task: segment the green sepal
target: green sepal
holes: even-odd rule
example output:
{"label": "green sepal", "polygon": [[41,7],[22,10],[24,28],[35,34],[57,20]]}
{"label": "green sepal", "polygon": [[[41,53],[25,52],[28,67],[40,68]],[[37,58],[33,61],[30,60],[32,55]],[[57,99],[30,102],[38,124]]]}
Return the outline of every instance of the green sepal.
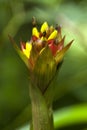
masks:
{"label": "green sepal", "polygon": [[65,46],[61,51],[57,52],[56,56],[55,57],[56,62],[57,64],[61,62],[62,61],[66,51],[68,50],[71,45],[73,41],[73,40]]}
{"label": "green sepal", "polygon": [[46,46],[39,55],[36,61],[35,66],[33,72],[33,80],[38,87],[39,87],[43,94],[44,92],[45,90],[46,92],[47,86],[48,88],[51,81],[55,74],[57,66],[54,58],[49,47],[47,46]]}
{"label": "green sepal", "polygon": [[14,47],[17,52],[26,65],[29,69],[29,64],[28,59],[23,53],[17,45],[13,38],[9,35],[8,35],[10,40]]}

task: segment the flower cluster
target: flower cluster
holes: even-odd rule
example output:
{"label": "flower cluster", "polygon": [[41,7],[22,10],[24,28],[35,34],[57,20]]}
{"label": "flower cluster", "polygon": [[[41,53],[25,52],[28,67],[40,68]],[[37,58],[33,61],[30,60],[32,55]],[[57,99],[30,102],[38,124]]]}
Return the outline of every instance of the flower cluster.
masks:
{"label": "flower cluster", "polygon": [[21,42],[21,49],[25,56],[29,59],[30,59],[30,55],[31,55],[32,48],[35,48],[32,50],[36,51],[36,52],[39,56],[45,48],[46,47],[48,46],[51,51],[53,56],[55,59],[57,63],[61,61],[63,57],[61,57],[60,61],[57,61],[57,59],[59,59],[57,55],[59,55],[61,51],[61,56],[63,56],[70,46],[73,41],[73,39],[65,48],[64,45],[65,35],[62,39],[61,31],[61,27],[60,26],[56,26],[56,28],[55,28],[52,26],[49,27],[47,22],[44,22],[41,27],[40,31],[39,32],[36,26],[34,28],[33,26],[32,32],[32,36],[30,41],[25,43],[23,42]]}
{"label": "flower cluster", "polygon": [[33,27],[32,32],[32,37],[30,41],[26,43],[26,46],[22,44],[21,45],[22,50],[23,52],[27,57],[28,59],[30,56],[30,52],[32,48],[32,44],[35,45],[37,51],[40,52],[47,44],[51,50],[53,55],[56,55],[56,52],[61,50],[63,47],[64,41],[64,37],[62,40],[61,33],[61,28],[60,26],[56,27],[56,28],[55,30],[53,26],[49,27],[47,23],[48,22],[44,22],[41,27],[40,32],[38,31],[36,27]]}
{"label": "flower cluster", "polygon": [[26,42],[27,43],[21,42],[21,50],[19,49],[17,45],[13,42],[11,36],[10,38],[19,54],[24,61],[28,67],[31,75],[31,80],[43,91],[45,90],[50,82],[54,76],[58,68],[58,64],[62,62],[65,53],[69,48],[70,47],[73,40],[64,47],[64,43],[65,37],[66,36],[62,37],[61,32],[61,28],[60,26],[56,26],[55,29],[53,26],[49,26],[47,22],[44,22],[41,27],[39,32],[38,30],[35,23],[32,30],[32,35],[30,41]]}

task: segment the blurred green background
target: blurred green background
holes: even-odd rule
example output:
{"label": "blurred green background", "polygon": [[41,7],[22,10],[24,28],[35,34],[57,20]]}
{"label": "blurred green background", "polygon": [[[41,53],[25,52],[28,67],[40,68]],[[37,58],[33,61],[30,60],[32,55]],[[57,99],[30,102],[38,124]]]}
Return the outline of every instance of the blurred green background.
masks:
{"label": "blurred green background", "polygon": [[29,87],[28,74],[28,70],[23,62],[15,51],[9,40],[8,35],[9,34],[14,38],[18,45],[19,45],[20,40],[26,41],[30,39],[31,35],[32,21],[32,17],[35,16],[38,22],[39,27],[44,21],[48,21],[49,25],[54,25],[58,24],[62,26],[62,34],[66,36],[65,44],[74,39],[74,41],[71,47],[65,56],[63,65],[62,65],[56,85],[56,91],[55,98],[53,106],[54,112],[54,121],[55,129],[62,130],[87,130],[87,1],[85,0],[0,0],[0,130],[29,130],[29,124],[31,117],[31,108],[29,96],[29,92],[28,85]]}

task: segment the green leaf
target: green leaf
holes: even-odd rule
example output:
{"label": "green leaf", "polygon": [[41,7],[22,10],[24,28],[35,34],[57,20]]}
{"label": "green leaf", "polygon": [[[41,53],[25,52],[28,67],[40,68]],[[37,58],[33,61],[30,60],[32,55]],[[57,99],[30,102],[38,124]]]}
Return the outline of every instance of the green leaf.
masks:
{"label": "green leaf", "polygon": [[54,76],[50,82],[49,86],[46,90],[44,94],[45,99],[48,106],[49,108],[50,104],[51,106],[54,100],[54,96],[56,92],[57,88],[57,87],[61,87],[56,84],[57,82],[56,81],[58,80],[58,76],[60,68],[63,62],[61,62],[58,67]]}
{"label": "green leaf", "polygon": [[23,53],[17,45],[13,38],[9,35],[8,35],[10,40],[13,45],[13,46],[21,58],[24,62],[29,69],[29,64],[28,59]]}
{"label": "green leaf", "polygon": [[81,105],[76,105],[68,107],[63,108],[59,110],[54,113],[54,122],[55,128],[60,128],[71,125],[83,123],[87,123],[87,104],[79,104]]}

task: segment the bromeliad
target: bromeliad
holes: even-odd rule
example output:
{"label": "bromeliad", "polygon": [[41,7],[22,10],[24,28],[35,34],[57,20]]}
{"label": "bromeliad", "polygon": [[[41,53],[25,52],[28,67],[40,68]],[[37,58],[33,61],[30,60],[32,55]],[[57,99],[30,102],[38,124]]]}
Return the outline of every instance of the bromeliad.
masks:
{"label": "bromeliad", "polygon": [[[64,45],[65,35],[63,38],[61,32],[61,28],[60,26],[56,26],[54,29],[54,26],[49,26],[47,22],[44,22],[41,27],[39,32],[36,26],[36,22],[35,18],[33,18],[33,22],[32,35],[30,41],[28,41],[25,43],[21,41],[20,43],[21,45],[21,49],[20,49],[10,36],[9,36],[15,48],[23,60],[26,64],[29,69],[31,80],[32,82],[36,83],[36,85],[42,90],[40,91],[44,91],[47,87],[50,81],[51,81],[55,74],[58,68],[58,66],[62,61],[65,53],[69,48],[71,45],[73,41],[73,40],[64,47]],[[45,82],[42,81],[44,80]]]}
{"label": "bromeliad", "polygon": [[30,59],[30,54],[32,50],[32,46],[34,48],[34,52],[35,50],[37,54],[40,55],[43,50],[48,46],[51,51],[54,58],[57,63],[61,61],[63,57],[61,57],[60,61],[57,61],[58,58],[57,58],[60,53],[62,54],[60,55],[64,55],[65,53],[68,49],[73,41],[73,40],[69,43],[68,44],[68,45],[64,47],[64,43],[65,37],[66,36],[62,37],[61,32],[61,28],[60,26],[56,26],[55,28],[52,26],[49,27],[47,22],[44,22],[41,27],[40,31],[39,32],[37,28],[35,23],[35,25],[32,26],[34,26],[32,30],[32,36],[30,41],[25,43],[23,42],[21,42],[21,49],[25,56],[29,59]]}
{"label": "bromeliad", "polygon": [[59,69],[59,65],[62,63],[65,53],[69,48],[71,45],[73,41],[73,40],[65,46],[64,45],[65,35],[63,38],[61,32],[61,27],[59,26],[53,27],[55,26],[49,26],[47,22],[44,22],[41,27],[39,31],[38,30],[36,26],[36,21],[34,17],[32,24],[33,23],[32,35],[30,41],[28,41],[25,43],[21,41],[20,43],[21,45],[21,49],[19,48],[11,36],[9,36],[10,39],[18,53],[27,66],[29,70],[30,76],[30,81],[31,85],[29,87],[29,92],[31,100],[32,108],[32,116],[33,130],[51,130],[55,129],[53,127],[52,113],[51,109],[52,109],[53,96],[55,93],[54,88],[55,80],[57,76],[57,73]]}

